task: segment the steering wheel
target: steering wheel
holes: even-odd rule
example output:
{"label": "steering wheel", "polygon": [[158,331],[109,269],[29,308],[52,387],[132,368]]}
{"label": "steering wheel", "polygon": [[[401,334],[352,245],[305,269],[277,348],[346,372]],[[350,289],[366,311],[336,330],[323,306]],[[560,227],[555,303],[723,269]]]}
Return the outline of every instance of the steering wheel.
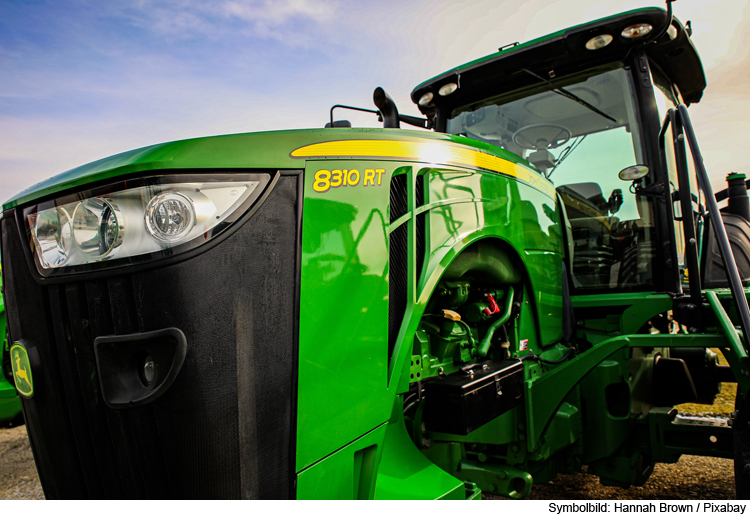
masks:
{"label": "steering wheel", "polygon": [[570,130],[560,125],[544,123],[539,123],[523,127],[515,132],[512,137],[513,142],[521,148],[534,150],[553,149],[561,146],[570,140],[571,136]]}

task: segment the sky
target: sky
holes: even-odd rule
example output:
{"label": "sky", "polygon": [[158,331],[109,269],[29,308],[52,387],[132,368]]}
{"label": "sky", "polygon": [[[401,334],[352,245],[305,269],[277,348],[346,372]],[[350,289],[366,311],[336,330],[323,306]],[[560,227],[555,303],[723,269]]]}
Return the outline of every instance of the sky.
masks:
{"label": "sky", "polygon": [[[373,108],[372,91],[380,85],[394,98],[401,114],[420,115],[408,96],[415,85],[462,63],[493,53],[498,47],[518,41],[522,42],[574,25],[635,8],[665,5],[659,1],[529,0],[384,0],[380,1],[306,0],[0,0],[0,203],[34,183],[88,162],[142,146],[185,138],[255,131],[322,127],[327,120],[330,107],[336,103]],[[689,109],[710,176],[717,187],[729,171],[749,172],[747,124],[750,120],[750,36],[750,0],[679,0],[672,5],[681,22],[692,21],[694,39],[709,82],[702,101]],[[355,126],[382,126],[366,115],[340,111],[335,118],[351,120]]]}

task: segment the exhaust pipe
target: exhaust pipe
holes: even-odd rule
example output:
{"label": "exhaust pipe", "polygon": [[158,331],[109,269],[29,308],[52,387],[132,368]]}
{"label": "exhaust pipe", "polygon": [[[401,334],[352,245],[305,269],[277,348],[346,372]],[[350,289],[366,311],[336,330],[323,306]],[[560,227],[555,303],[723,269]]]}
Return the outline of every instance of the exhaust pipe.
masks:
{"label": "exhaust pipe", "polygon": [[381,87],[377,87],[374,92],[373,97],[374,104],[379,109],[383,119],[384,128],[400,128],[400,121],[398,111],[394,101]]}
{"label": "exhaust pipe", "polygon": [[728,198],[728,203],[726,208],[727,212],[740,216],[750,223],[750,199],[748,198],[745,179],[745,174],[738,174],[733,172],[728,175],[726,179],[728,184],[727,190]]}

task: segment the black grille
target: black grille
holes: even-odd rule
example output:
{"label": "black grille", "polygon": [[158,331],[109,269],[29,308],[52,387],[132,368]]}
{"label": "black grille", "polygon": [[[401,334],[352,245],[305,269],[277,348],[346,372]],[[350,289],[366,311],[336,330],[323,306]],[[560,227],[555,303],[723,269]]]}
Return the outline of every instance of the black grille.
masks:
{"label": "black grille", "polygon": [[[389,346],[388,350],[389,360],[393,353],[401,323],[405,313],[408,282],[408,228],[406,222],[390,233],[389,242],[389,315],[388,340]],[[390,185],[390,221],[393,222],[408,212],[407,174],[401,174],[393,175]]]}
{"label": "black grille", "polygon": [[[426,222],[427,214],[423,213],[416,216],[415,231],[416,229],[416,265],[417,283],[421,278],[425,258],[426,236]],[[428,175],[417,175],[415,183],[415,196],[416,208],[426,204],[425,197],[425,179]]]}
{"label": "black grille", "polygon": [[[3,265],[11,338],[33,341],[41,353],[41,372],[34,372],[37,394],[23,403],[31,441],[45,495],[50,498],[290,498],[292,486],[292,449],[296,290],[297,176],[282,176],[262,207],[235,233],[210,250],[178,264],[127,275],[46,286],[36,284],[23,254],[15,220],[9,216],[2,221]],[[177,379],[162,397],[150,404],[123,410],[109,409],[101,399],[92,344],[97,336],[151,331],[170,327],[180,328],[188,340],[187,358]]]}

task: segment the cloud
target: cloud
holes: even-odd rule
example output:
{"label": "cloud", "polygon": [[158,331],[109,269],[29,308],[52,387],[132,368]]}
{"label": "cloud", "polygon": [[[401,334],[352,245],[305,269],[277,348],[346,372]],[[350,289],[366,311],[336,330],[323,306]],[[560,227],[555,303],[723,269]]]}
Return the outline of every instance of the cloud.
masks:
{"label": "cloud", "polygon": [[225,3],[222,7],[227,16],[238,18],[256,23],[262,23],[273,26],[278,26],[285,23],[290,19],[297,18],[307,18],[319,22],[331,20],[335,12],[333,4],[315,0],[280,0],[248,1],[234,0]]}
{"label": "cloud", "polygon": [[149,30],[165,38],[185,39],[206,38],[217,40],[225,38],[228,32],[238,33],[251,38],[276,41],[292,47],[313,45],[317,40],[311,36],[321,32],[308,30],[333,21],[340,7],[338,2],[319,0],[231,0],[221,1],[199,0],[141,0],[133,4],[120,5],[117,14],[129,20],[135,26]]}

